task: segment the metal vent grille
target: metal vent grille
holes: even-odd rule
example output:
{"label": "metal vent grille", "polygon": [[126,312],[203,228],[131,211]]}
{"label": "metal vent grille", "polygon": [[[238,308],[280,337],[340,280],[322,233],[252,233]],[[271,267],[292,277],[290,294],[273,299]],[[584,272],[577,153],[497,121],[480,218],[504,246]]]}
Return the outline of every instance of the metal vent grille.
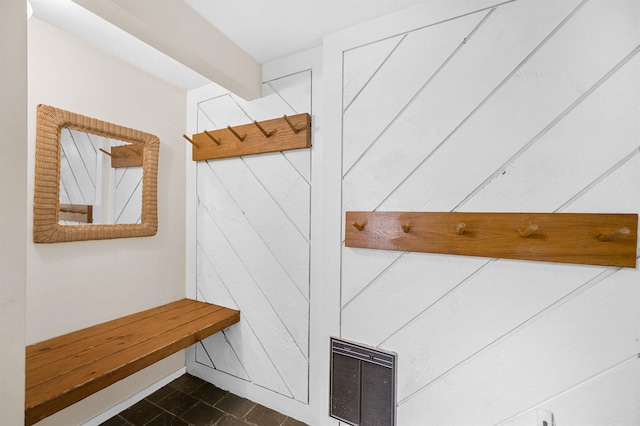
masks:
{"label": "metal vent grille", "polygon": [[338,339],[331,338],[331,357],[330,416],[355,426],[395,426],[396,388],[396,354],[375,349]]}

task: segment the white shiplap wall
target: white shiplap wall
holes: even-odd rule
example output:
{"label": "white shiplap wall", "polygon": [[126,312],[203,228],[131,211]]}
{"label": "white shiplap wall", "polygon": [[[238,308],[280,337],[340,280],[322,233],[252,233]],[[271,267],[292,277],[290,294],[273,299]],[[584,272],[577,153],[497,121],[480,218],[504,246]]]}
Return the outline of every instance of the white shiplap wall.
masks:
{"label": "white shiplap wall", "polygon": [[[558,425],[637,425],[640,421],[640,270],[345,248],[342,242],[345,210],[609,212],[640,212],[640,4],[633,0],[513,0],[435,1],[324,38],[321,86],[313,76],[314,121],[314,146],[307,158],[275,154],[199,163],[192,168],[193,247],[187,246],[194,271],[187,290],[193,297],[241,309],[244,322],[194,348],[188,371],[315,426],[339,423],[328,416],[329,336],[339,336],[399,353],[397,424],[404,426],[441,425],[528,425],[537,408],[553,411]],[[265,98],[246,103],[217,89],[191,96],[193,132],[304,110],[295,105],[310,105],[310,75],[282,66],[280,74],[265,79]]]}
{"label": "white shiplap wall", "polygon": [[[195,349],[195,368],[203,375],[222,376],[236,385],[262,388],[282,397],[307,404],[309,389],[309,354],[311,169],[312,149],[290,151],[199,162],[195,166],[197,187],[196,250],[196,297],[201,300],[239,309],[241,313],[241,323],[200,342]],[[268,80],[263,86],[263,98],[247,102],[227,92],[197,102],[197,132],[306,112],[311,114],[311,70],[304,70]]]}
{"label": "white shiplap wall", "polygon": [[[341,84],[342,180],[342,212],[349,210],[608,212],[640,212],[640,3],[626,0],[554,1],[520,0],[478,10],[468,1],[468,11],[433,22],[425,12],[423,26],[414,22],[392,36],[365,26],[335,37],[327,52],[340,59],[343,71],[327,84]],[[554,410],[558,424],[638,424],[640,420],[640,298],[638,269],[624,269],[343,248],[341,256],[340,335],[399,353],[398,418],[399,425],[429,425],[529,424],[529,411],[537,407]]]}

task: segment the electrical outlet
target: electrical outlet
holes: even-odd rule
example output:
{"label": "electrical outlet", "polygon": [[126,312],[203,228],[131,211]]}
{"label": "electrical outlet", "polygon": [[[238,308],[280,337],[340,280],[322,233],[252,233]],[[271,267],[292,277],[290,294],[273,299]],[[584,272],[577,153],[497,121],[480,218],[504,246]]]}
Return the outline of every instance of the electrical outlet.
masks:
{"label": "electrical outlet", "polygon": [[555,423],[553,413],[549,411],[540,409],[536,409],[536,426],[555,426]]}

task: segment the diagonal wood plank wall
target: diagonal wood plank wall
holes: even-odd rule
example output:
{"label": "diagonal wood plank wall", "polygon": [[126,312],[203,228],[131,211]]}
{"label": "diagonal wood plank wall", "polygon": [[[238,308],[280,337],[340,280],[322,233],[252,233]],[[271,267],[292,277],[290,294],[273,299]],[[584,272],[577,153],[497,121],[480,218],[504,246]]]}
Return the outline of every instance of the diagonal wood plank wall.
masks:
{"label": "diagonal wood plank wall", "polygon": [[[322,137],[309,153],[284,153],[196,163],[196,296],[201,300],[242,309],[243,323],[202,343],[195,348],[196,371],[247,396],[259,396],[266,405],[312,424],[337,424],[327,416],[329,335],[336,335],[399,353],[398,424],[407,425],[500,424],[529,425],[531,412],[539,407],[552,411],[563,424],[637,424],[640,419],[640,320],[638,270],[348,248],[339,245],[345,211],[436,211],[640,213],[640,21],[640,4],[632,0],[495,1],[477,0],[466,2],[429,2],[410,10],[324,38],[322,86],[313,87],[324,108],[312,113]],[[311,104],[310,72],[281,73],[288,76],[265,83],[265,98],[247,103],[227,94],[198,99],[196,132],[303,111]],[[322,166],[313,168],[315,185],[311,183],[310,159]]]}
{"label": "diagonal wood plank wall", "polygon": [[[344,211],[507,211],[639,213],[640,209],[640,54],[640,5],[632,0],[539,2],[522,0],[503,4],[344,50],[342,133],[342,206]],[[398,420],[400,425],[435,424],[529,424],[528,410],[540,406],[556,410],[557,420],[569,419],[567,424],[601,424],[615,418],[628,425],[640,421],[640,343],[639,275],[638,270],[367,250],[342,247],[340,335],[399,353]],[[612,393],[591,406],[588,402],[604,382]]]}
{"label": "diagonal wood plank wall", "polygon": [[[309,285],[310,249],[311,149],[289,151],[197,162],[197,231],[197,298],[242,310],[242,319],[239,325],[202,341],[196,346],[195,362],[201,367],[205,367],[301,402],[308,403],[309,318],[310,292]],[[198,102],[197,131],[211,130],[305,112],[311,113],[311,71],[304,71],[266,82],[263,87],[264,98],[248,103],[230,93]]]}

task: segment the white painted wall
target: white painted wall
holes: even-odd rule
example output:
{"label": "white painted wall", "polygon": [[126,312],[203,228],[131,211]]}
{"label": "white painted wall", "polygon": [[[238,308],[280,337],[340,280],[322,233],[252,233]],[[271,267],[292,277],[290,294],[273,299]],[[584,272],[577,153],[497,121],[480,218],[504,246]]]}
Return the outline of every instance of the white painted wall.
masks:
{"label": "white painted wall", "polygon": [[24,213],[27,207],[27,150],[26,146],[27,136],[27,55],[26,2],[22,0],[0,1],[0,191],[0,418],[4,424],[22,424],[24,420],[24,370],[26,258],[25,254],[26,234],[26,221]]}
{"label": "white painted wall", "polygon": [[[27,313],[26,340],[28,344],[178,299],[184,298],[185,251],[185,153],[181,136],[184,131],[186,93],[37,19],[30,19],[29,24],[29,144],[29,155],[27,235]],[[50,244],[32,244],[33,177],[35,136],[35,110],[40,102],[154,134],[160,138],[158,189],[159,230],[154,237]],[[184,356],[179,354],[159,369],[145,370],[134,377],[129,388],[108,388],[98,404],[81,402],[67,409],[73,411],[69,418],[86,420],[112,405],[113,401],[121,401],[184,366]]]}
{"label": "white painted wall", "polygon": [[[43,22],[34,19],[29,22],[29,53],[30,173],[32,177],[36,104],[43,103],[148,132],[159,136],[161,143],[159,162],[159,184],[158,191],[159,231],[155,237],[52,244],[28,244],[28,313],[27,342],[31,343],[134,311],[159,305],[184,296],[184,259],[174,254],[184,251],[184,176],[184,152],[181,138],[185,114],[185,93],[121,61],[99,51],[85,43]],[[31,183],[29,197],[31,203],[33,187]],[[32,225],[29,219],[29,234]]]}
{"label": "white painted wall", "polygon": [[[636,424],[640,423],[640,307],[639,270],[344,248],[342,241],[345,210],[611,212],[640,212],[640,99],[639,76],[640,4],[629,0],[485,1],[433,2],[326,37],[324,42],[322,86],[314,81],[312,102],[322,102],[323,109],[314,108],[314,139],[311,217],[309,396],[308,405],[223,371],[233,359],[232,350],[220,357],[222,367],[190,363],[189,369],[207,380],[314,425],[338,424],[328,416],[329,336],[336,335],[399,353],[398,425],[527,425],[537,407],[554,412],[558,425]],[[195,235],[203,242],[210,240],[195,230],[200,203],[195,167],[191,165],[190,238],[188,293],[201,291]],[[217,94],[190,93],[190,131],[197,132],[197,103]],[[223,214],[227,223],[246,221],[243,212]],[[238,333],[235,348],[250,343],[245,333]],[[286,76],[284,61],[272,63],[278,75]],[[212,301],[227,301],[222,293],[211,292]],[[208,271],[212,283],[220,283],[213,268]],[[240,264],[251,259],[238,255]]]}

